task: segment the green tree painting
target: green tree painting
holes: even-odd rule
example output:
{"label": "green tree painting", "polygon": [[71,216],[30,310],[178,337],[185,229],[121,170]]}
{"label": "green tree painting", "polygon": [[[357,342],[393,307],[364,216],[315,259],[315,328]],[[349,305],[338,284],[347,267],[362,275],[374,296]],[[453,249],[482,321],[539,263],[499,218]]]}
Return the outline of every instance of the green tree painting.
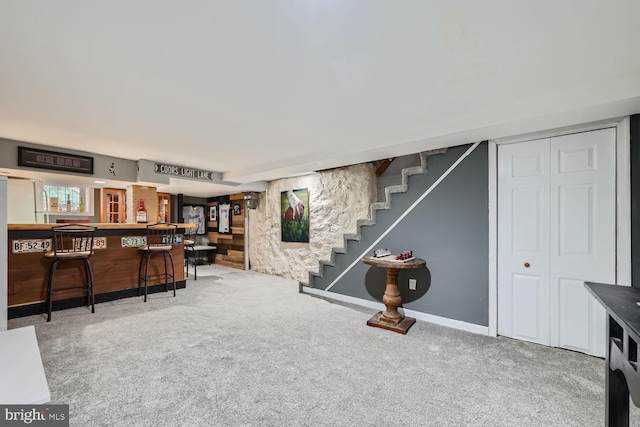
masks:
{"label": "green tree painting", "polygon": [[286,191],[281,193],[281,240],[284,242],[294,242],[309,243],[309,193],[308,189],[298,189]]}

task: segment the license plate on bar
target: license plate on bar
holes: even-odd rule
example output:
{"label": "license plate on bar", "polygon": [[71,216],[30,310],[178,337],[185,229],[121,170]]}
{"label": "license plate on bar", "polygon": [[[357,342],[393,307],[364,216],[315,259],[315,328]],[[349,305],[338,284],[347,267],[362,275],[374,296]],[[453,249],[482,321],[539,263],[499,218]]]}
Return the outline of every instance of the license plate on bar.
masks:
{"label": "license plate on bar", "polygon": [[[107,246],[107,238],[103,236],[101,237],[94,237],[93,240],[93,248],[94,250],[99,249],[105,249]],[[77,249],[80,245],[80,240],[81,239],[78,238],[74,239],[74,245]]]}
{"label": "license plate on bar", "polygon": [[141,246],[146,245],[147,241],[146,236],[129,236],[125,237],[121,237],[121,246],[124,247],[137,247]]}
{"label": "license plate on bar", "polygon": [[[181,244],[183,241],[183,236],[181,235],[176,235],[174,236],[173,237],[173,244]],[[162,239],[162,244],[167,244],[169,236],[163,236]]]}
{"label": "license plate on bar", "polygon": [[25,253],[30,253],[45,252],[51,250],[52,245],[52,239],[23,239],[19,240],[12,240],[12,253],[16,254]]}

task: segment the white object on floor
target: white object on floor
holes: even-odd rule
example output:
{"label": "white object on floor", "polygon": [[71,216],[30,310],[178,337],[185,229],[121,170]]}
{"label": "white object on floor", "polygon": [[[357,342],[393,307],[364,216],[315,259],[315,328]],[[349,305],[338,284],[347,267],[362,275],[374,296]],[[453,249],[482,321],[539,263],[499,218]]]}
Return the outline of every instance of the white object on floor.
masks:
{"label": "white object on floor", "polygon": [[43,404],[50,402],[50,394],[36,337],[34,325],[0,332],[0,404]]}

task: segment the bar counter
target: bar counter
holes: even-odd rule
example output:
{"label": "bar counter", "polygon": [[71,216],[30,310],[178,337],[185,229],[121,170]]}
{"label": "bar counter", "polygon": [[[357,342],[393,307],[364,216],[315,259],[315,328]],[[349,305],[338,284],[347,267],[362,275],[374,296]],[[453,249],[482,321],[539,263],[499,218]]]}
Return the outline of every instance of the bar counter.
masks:
{"label": "bar counter", "polygon": [[[47,240],[52,238],[51,228],[62,224],[8,224],[8,302],[9,318],[13,318],[45,312],[45,307],[48,273],[51,262],[43,253],[51,248],[47,245]],[[140,238],[146,236],[146,224],[82,224],[95,226],[94,245],[94,255],[89,259],[93,270],[95,299],[96,303],[137,296],[140,254],[137,247],[142,245]],[[72,288],[84,282],[82,261],[61,263],[56,272],[55,289]],[[85,305],[87,299],[82,297],[82,289],[64,292],[53,304],[54,310]],[[180,238],[179,243],[175,244],[172,251],[174,260],[176,284],[178,288],[185,288],[184,263],[184,247]],[[162,257],[154,257],[149,267],[149,275],[165,271]],[[153,281],[148,293],[164,291],[164,278]],[[192,228],[195,224],[178,224],[176,235],[182,236],[185,228]]]}

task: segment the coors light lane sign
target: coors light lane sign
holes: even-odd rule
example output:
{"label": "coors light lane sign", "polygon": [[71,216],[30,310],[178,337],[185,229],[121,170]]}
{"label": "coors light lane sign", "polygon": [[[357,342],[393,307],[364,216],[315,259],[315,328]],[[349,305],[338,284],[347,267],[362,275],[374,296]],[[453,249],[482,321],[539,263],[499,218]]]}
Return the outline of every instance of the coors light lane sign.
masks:
{"label": "coors light lane sign", "polygon": [[215,174],[214,172],[168,164],[160,163],[155,163],[155,173],[160,174],[170,175],[174,176],[201,180],[208,181],[215,181]]}

